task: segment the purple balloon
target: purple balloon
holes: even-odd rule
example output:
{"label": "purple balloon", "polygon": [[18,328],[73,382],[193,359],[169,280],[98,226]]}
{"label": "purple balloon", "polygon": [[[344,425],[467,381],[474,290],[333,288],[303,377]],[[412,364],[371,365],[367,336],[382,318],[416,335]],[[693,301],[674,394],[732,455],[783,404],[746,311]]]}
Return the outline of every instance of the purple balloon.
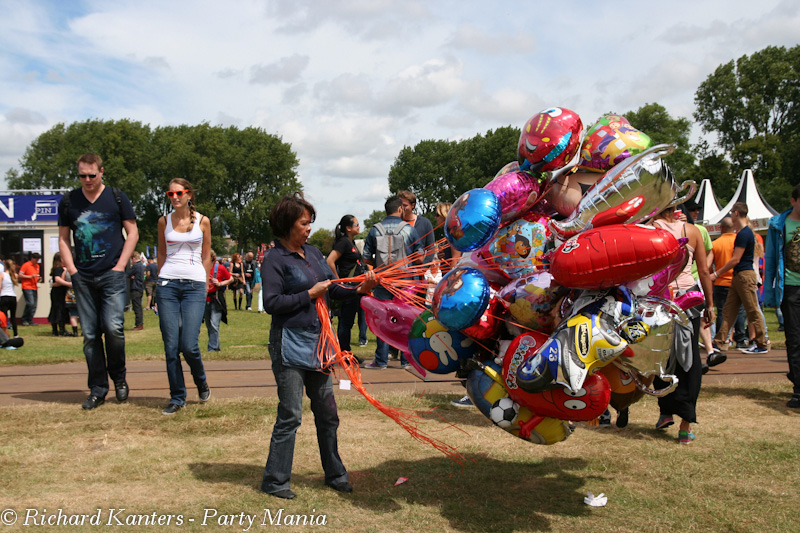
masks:
{"label": "purple balloon", "polygon": [[495,193],[500,203],[501,213],[501,225],[510,222],[519,218],[531,208],[540,196],[542,187],[538,178],[529,172],[515,171],[494,178],[485,188]]}

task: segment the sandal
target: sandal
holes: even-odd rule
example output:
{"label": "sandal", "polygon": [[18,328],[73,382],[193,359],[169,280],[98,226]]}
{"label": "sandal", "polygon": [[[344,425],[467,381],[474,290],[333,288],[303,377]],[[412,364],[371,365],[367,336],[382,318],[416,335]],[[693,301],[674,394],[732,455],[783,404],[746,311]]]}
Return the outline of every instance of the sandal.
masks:
{"label": "sandal", "polygon": [[661,414],[655,426],[657,430],[658,429],[664,429],[674,424],[673,416],[669,415],[665,415]]}
{"label": "sandal", "polygon": [[690,431],[681,430],[679,433],[679,444],[689,444],[694,441],[696,437],[694,433]]}

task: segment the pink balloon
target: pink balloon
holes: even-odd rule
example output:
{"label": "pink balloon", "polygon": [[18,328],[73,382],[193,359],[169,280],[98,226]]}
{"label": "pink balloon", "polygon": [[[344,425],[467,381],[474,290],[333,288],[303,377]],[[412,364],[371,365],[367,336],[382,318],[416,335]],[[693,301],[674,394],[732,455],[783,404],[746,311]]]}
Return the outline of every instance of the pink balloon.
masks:
{"label": "pink balloon", "polygon": [[361,305],[364,310],[367,323],[370,329],[374,334],[393,347],[404,352],[409,352],[408,339],[412,324],[417,317],[421,314],[421,310],[417,307],[408,303],[400,302],[393,300],[379,300],[369,295],[361,298]]}
{"label": "pink balloon", "polygon": [[698,291],[689,291],[674,300],[676,304],[680,307],[685,311],[691,308],[701,304],[705,301],[704,295]]}
{"label": "pink balloon", "polygon": [[508,223],[519,218],[532,207],[540,197],[542,187],[538,178],[530,173],[522,171],[515,171],[496,177],[483,188],[493,191],[500,201],[501,213],[501,225]]}

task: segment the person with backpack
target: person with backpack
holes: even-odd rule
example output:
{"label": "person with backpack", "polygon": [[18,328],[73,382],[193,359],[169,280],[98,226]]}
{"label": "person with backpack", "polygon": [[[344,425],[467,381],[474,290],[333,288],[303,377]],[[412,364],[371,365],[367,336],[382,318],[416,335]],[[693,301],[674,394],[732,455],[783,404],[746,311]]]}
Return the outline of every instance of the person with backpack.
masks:
{"label": "person with backpack", "polygon": [[[397,197],[392,197],[386,201],[385,206],[386,218],[372,227],[365,241],[363,256],[364,262],[375,267],[378,272],[385,265],[396,262],[418,252],[422,253],[422,246],[417,232],[414,227],[403,220],[402,201]],[[377,345],[373,362],[365,364],[363,368],[384,369],[388,367],[388,359],[389,345],[380,338],[376,336]],[[381,300],[393,300],[392,294],[379,284],[374,291],[374,297]],[[408,362],[401,356],[401,368],[408,368]],[[421,259],[414,262],[420,263]]]}
{"label": "person with backpack", "polygon": [[[129,389],[126,379],[125,354],[124,309],[127,297],[126,267],[138,241],[139,234],[134,210],[128,197],[117,188],[104,186],[102,159],[96,154],[88,153],[78,158],[77,165],[81,187],[64,195],[58,207],[59,248],[64,266],[71,277],[84,334],[84,352],[88,368],[89,395],[82,405],[83,409],[90,410],[102,405],[109,390],[109,377],[114,381],[116,398],[120,403],[128,399]],[[74,256],[71,243],[74,239]]]}

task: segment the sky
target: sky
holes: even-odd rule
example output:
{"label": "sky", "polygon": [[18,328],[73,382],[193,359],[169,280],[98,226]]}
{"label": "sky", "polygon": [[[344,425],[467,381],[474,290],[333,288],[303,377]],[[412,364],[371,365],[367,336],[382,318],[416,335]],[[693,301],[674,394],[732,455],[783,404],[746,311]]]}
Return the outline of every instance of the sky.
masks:
{"label": "sky", "polygon": [[109,120],[130,119],[154,126],[209,123],[213,125],[261,128],[291,144],[299,159],[298,175],[317,212],[316,228],[332,229],[345,213],[364,219],[381,208],[389,192],[387,174],[401,149],[427,139],[461,140],[507,125],[521,128],[530,116],[555,105],[576,111],[587,126],[606,113],[632,111],[651,101],[663,105],[673,117],[692,117],[696,88],[720,65],[771,45],[791,47],[800,43],[800,0],[679,0],[655,4],[609,1],[604,2],[353,0],[102,1],[42,0],[0,0],[0,175],[17,166],[28,144],[53,125],[94,119]]}

